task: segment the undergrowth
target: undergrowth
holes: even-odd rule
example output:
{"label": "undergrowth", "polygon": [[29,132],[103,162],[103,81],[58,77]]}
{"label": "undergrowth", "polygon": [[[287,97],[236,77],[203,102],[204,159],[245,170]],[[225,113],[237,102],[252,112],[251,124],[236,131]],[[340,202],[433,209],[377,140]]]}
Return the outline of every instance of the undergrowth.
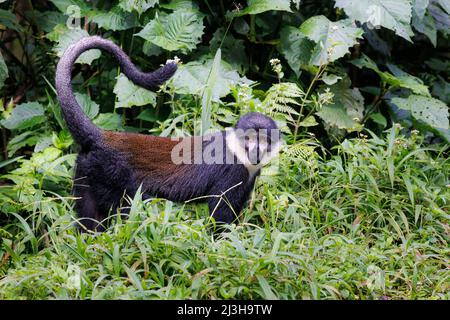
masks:
{"label": "undergrowth", "polygon": [[[2,186],[2,211],[8,212],[0,230],[0,299],[38,299],[59,298],[82,299],[151,299],[276,299],[449,299],[450,284],[448,208],[450,203],[448,145],[426,145],[415,130],[408,138],[401,134],[399,126],[395,124],[382,139],[369,132],[345,141],[334,149],[334,154],[323,154],[308,141],[300,142],[294,149],[286,148],[274,165],[265,169],[258,182],[248,207],[240,216],[240,223],[232,226],[219,237],[211,233],[212,224],[205,207],[188,204],[175,204],[161,199],[141,200],[139,194],[128,201],[132,211],[127,219],[115,216],[107,232],[95,234],[79,234],[68,186],[67,194],[59,195],[51,191],[51,183],[44,178],[30,195],[17,183],[12,186]],[[69,186],[72,161],[59,162],[59,178]],[[34,158],[22,161],[17,173],[11,172],[8,178],[13,179],[36,162]],[[45,175],[50,163],[35,164],[36,172]],[[33,157],[49,151],[44,150]]]}

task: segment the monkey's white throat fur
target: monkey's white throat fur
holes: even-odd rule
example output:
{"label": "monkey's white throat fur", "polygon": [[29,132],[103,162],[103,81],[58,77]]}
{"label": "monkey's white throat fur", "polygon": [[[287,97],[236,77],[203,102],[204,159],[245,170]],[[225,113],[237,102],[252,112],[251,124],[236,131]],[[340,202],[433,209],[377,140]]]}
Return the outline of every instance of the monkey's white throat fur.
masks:
{"label": "monkey's white throat fur", "polygon": [[270,152],[266,152],[261,160],[258,164],[253,164],[249,159],[246,152],[233,129],[226,129],[226,144],[228,149],[234,154],[241,164],[243,164],[247,169],[250,175],[251,176],[255,175],[261,168],[270,162],[279,152],[281,148],[282,144],[281,140],[277,142],[274,146],[272,146]]}

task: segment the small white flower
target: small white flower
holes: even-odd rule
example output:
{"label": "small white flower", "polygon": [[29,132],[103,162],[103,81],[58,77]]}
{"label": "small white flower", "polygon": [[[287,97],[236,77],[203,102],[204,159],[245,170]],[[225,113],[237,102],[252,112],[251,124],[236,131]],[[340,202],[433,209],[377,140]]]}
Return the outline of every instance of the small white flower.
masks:
{"label": "small white flower", "polygon": [[181,59],[176,56],[175,55],[174,59],[168,59],[166,62],[166,64],[174,62],[177,64],[178,64],[182,63]]}
{"label": "small white flower", "polygon": [[273,66],[279,64],[280,64],[281,61],[279,59],[275,58],[274,58],[270,60],[270,64]]}

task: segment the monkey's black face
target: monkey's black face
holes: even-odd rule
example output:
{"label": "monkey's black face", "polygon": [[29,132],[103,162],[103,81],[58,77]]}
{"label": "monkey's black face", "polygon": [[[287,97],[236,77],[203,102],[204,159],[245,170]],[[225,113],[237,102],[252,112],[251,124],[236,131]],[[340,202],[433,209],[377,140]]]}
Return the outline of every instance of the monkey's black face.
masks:
{"label": "monkey's black face", "polygon": [[271,118],[257,112],[247,114],[241,117],[236,126],[233,138],[230,139],[231,147],[238,158],[245,164],[259,167],[265,164],[277,153],[281,143],[280,132],[276,124]]}
{"label": "monkey's black face", "polygon": [[267,153],[270,145],[270,139],[265,132],[260,132],[265,130],[260,130],[258,131],[250,129],[242,133],[243,134],[238,133],[238,137],[240,137],[241,146],[244,148],[247,158],[252,165],[257,165],[261,163],[264,157]]}

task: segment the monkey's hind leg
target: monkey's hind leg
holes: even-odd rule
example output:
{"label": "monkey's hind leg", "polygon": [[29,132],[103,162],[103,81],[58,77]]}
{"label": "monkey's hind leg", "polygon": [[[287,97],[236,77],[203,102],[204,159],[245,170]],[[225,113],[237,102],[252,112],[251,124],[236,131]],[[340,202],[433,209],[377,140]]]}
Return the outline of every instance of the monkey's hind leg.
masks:
{"label": "monkey's hind leg", "polygon": [[103,217],[100,213],[98,203],[94,194],[92,191],[87,178],[82,169],[83,168],[77,167],[76,174],[74,180],[74,184],[73,193],[76,198],[75,203],[75,209],[78,215],[78,227],[81,232],[92,231],[104,231],[104,226],[101,225]]}

